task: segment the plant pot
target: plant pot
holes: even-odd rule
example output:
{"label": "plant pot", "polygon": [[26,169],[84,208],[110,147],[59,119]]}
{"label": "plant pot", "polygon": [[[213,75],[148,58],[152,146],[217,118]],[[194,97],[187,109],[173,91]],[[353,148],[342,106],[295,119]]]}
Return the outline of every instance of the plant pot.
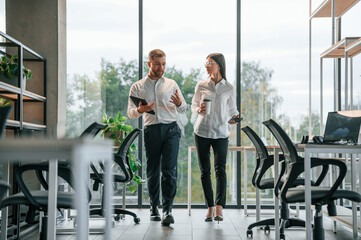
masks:
{"label": "plant pot", "polygon": [[[109,137],[113,134],[115,134],[116,138],[119,139],[124,139],[125,137],[125,133],[124,131],[120,131],[118,132],[108,132],[104,134],[105,139],[106,138],[111,138]],[[116,141],[115,146],[119,147],[121,145],[119,144],[121,143],[117,142]]]}
{"label": "plant pot", "polygon": [[[0,81],[11,85],[17,87],[21,88],[20,87],[18,81],[18,77],[16,75],[12,75],[12,79],[8,79],[3,73],[0,73]],[[23,80],[24,89],[25,91],[26,87],[26,78],[24,75],[22,82]]]}

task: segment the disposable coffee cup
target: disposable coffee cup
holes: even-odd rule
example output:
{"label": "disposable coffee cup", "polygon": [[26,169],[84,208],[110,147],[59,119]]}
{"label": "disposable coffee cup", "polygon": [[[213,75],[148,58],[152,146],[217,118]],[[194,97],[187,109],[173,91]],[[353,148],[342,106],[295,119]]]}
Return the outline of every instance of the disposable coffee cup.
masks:
{"label": "disposable coffee cup", "polygon": [[210,114],[211,108],[211,100],[209,99],[204,99],[203,102],[206,108],[206,114]]}

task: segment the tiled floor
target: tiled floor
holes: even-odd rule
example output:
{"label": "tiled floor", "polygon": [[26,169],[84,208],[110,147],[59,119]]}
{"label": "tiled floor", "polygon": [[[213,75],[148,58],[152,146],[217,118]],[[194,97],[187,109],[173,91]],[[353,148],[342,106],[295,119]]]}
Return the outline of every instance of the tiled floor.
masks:
{"label": "tiled floor", "polygon": [[[149,219],[149,209],[134,209],[134,211],[141,219],[140,224],[134,224],[132,217],[128,216],[116,223],[112,231],[112,239],[117,240],[135,240],[139,239],[146,240],[166,239],[177,240],[186,240],[190,239],[199,240],[210,240],[214,239],[225,240],[247,239],[246,232],[247,226],[255,221],[255,216],[244,217],[243,210],[229,209],[224,209],[224,222],[204,222],[205,209],[192,209],[192,216],[188,216],[188,211],[185,209],[174,209],[173,214],[175,218],[175,224],[168,227],[161,226],[160,222],[151,222]],[[326,240],[342,239],[352,239],[352,231],[347,227],[339,222],[338,226],[338,231],[336,235],[332,231],[332,222],[328,217],[324,217],[325,237]],[[302,229],[288,229],[286,232],[286,239],[299,240],[305,239],[305,231]],[[258,240],[271,239],[275,239],[274,231],[271,227],[271,233],[267,234],[261,229],[253,229],[253,239]],[[105,222],[101,219],[91,219],[90,228],[102,228]],[[76,240],[76,235],[57,235],[57,239],[64,240]],[[91,234],[88,239],[97,240],[104,239],[101,234]],[[61,223],[62,227],[70,227],[73,225],[71,221]],[[38,239],[36,235],[26,238],[29,239]],[[261,218],[271,218],[269,214]]]}

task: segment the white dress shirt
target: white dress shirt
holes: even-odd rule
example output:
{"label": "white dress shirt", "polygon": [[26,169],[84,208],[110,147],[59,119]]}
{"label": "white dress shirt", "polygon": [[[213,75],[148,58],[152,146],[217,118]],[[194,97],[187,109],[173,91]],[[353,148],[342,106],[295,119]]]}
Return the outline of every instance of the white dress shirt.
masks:
{"label": "white dress shirt", "polygon": [[[215,139],[221,138],[225,138],[229,136],[229,124],[228,122],[232,116],[238,115],[239,113],[236,106],[235,95],[235,90],[232,84],[227,81],[223,79],[219,82],[217,84],[209,78],[206,80],[198,82],[195,89],[195,93],[192,100],[192,107],[191,105],[192,112],[198,114],[197,120],[194,125],[194,133],[201,137]],[[201,107],[201,103],[203,102],[203,99],[211,99],[211,107],[210,114],[201,114],[198,112]]]}
{"label": "white dress shirt", "polygon": [[[138,118],[143,115],[144,119],[144,125],[147,126],[161,123],[166,124],[179,121],[178,113],[185,113],[187,105],[180,90],[178,85],[174,80],[163,77],[157,80],[153,80],[147,75],[146,77],[134,83],[131,87],[129,94],[129,96],[133,96],[144,99],[150,104],[154,102],[155,104],[153,110],[155,111],[155,115],[150,114],[146,113],[139,113],[137,109],[139,107],[134,104],[129,97],[128,104],[128,108],[127,112],[129,117],[132,119]],[[182,101],[181,105],[178,108],[174,103],[170,102],[171,100],[171,95],[174,95],[177,89]]]}

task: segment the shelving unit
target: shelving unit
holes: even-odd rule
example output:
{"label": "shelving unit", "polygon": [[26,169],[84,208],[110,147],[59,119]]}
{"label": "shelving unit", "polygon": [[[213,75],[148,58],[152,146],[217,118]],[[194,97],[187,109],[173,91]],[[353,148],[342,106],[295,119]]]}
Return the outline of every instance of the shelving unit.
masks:
{"label": "shelving unit", "polygon": [[[341,106],[340,102],[341,98],[341,86],[339,86],[341,80],[338,75],[341,71],[339,63],[339,59],[344,58],[345,66],[345,97],[345,110],[348,110],[348,101],[349,97],[348,82],[349,71],[348,61],[350,57],[350,71],[351,99],[350,104],[352,108],[353,93],[352,92],[353,87],[352,70],[352,58],[361,52],[361,37],[347,37],[340,39],[341,32],[340,31],[341,22],[339,20],[346,12],[357,4],[361,0],[324,0],[312,13],[312,0],[310,0],[309,11],[309,91],[309,130],[310,128],[309,134],[311,134],[311,115],[312,111],[311,106],[311,96],[312,76],[311,72],[312,64],[312,20],[315,18],[331,18],[332,26],[332,35],[331,46],[320,54],[320,134],[323,135],[323,60],[326,58],[334,59],[334,79],[335,87],[334,92],[336,101],[335,102],[335,110],[341,110]],[[360,216],[354,218],[350,217],[351,210],[338,206],[338,216],[333,218],[333,219],[348,225],[352,228],[354,239],[357,239],[358,231],[360,227],[355,219],[360,220]],[[306,228],[310,230],[311,224],[310,216],[307,216],[306,223]],[[306,236],[307,239],[311,239],[311,231],[307,231]],[[356,204],[352,202],[352,207],[355,208]],[[356,191],[356,186],[351,190]]]}
{"label": "shelving unit", "polygon": [[[7,83],[0,81],[0,97],[12,101],[13,110],[9,119],[6,123],[6,136],[10,137],[12,135],[20,135],[24,133],[24,131],[35,131],[45,135],[46,131],[46,105],[47,101],[46,94],[46,59],[39,54],[15,39],[0,31],[0,56],[6,55],[10,57],[14,55],[18,56],[19,71],[18,72],[18,79],[14,79],[14,83]],[[23,64],[33,72],[32,78],[28,81],[26,88],[20,79],[23,79]]]}

